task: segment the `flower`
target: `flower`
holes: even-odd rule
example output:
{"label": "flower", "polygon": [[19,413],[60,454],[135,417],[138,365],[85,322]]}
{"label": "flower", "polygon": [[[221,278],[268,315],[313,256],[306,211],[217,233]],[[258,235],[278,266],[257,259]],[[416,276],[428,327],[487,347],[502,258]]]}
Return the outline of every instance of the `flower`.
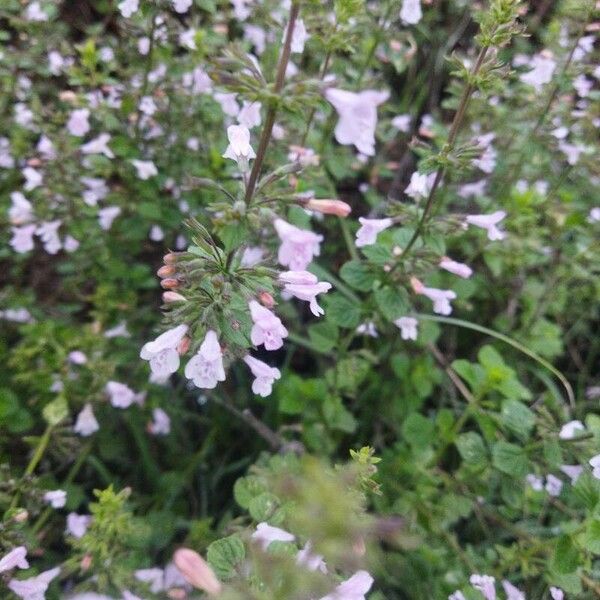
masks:
{"label": "flower", "polygon": [[[311,37],[307,32],[304,22],[301,18],[298,18],[294,24],[294,28],[292,33],[291,46],[291,52],[301,54],[304,50],[305,42]],[[284,34],[282,42],[284,42],[287,34],[287,28]]]}
{"label": "flower", "polygon": [[118,8],[121,13],[123,17],[127,18],[131,17],[134,13],[138,11],[139,7],[139,0],[124,0],[118,4]]}
{"label": "flower", "polygon": [[574,485],[579,477],[583,471],[583,467],[580,465],[562,465],[559,470],[569,477],[572,485]]}
{"label": "flower", "polygon": [[403,1],[400,13],[400,17],[403,22],[412,25],[417,24],[422,18],[421,0],[403,0]]}
{"label": "flower", "polygon": [[66,527],[67,525],[67,533],[71,535],[76,538],[81,538],[86,532],[88,527],[91,522],[91,515],[80,515],[74,512],[72,512],[67,515]]}
{"label": "flower", "polygon": [[367,572],[362,570],[357,572],[347,580],[338,585],[332,593],[320,599],[321,600],[365,600],[365,595],[370,589],[373,583],[373,577]]}
{"label": "flower", "polygon": [[146,161],[133,159],[129,162],[131,162],[136,169],[138,178],[142,180],[146,180],[153,176],[159,174],[155,165],[152,161]]}
{"label": "flower", "polygon": [[153,568],[139,569],[134,572],[135,577],[137,580],[148,584],[151,592],[155,594],[164,590],[164,574],[163,569],[155,567]]}
{"label": "flower", "polygon": [[529,72],[525,73],[520,76],[520,80],[525,83],[534,87],[538,93],[540,92],[543,86],[551,81],[554,71],[556,68],[556,63],[552,58],[538,54],[533,57],[528,65],[532,68]]}
{"label": "flower", "polygon": [[357,93],[331,88],[325,92],[326,99],[334,106],[340,117],[335,129],[335,138],[342,145],[354,144],[358,151],[368,156],[373,156],[375,152],[375,131],[377,123],[377,107],[389,98],[389,92],[385,91],[367,90]]}
{"label": "flower", "polygon": [[110,402],[113,407],[125,409],[138,400],[136,393],[126,385],[115,381],[108,381],[105,387],[105,391],[109,397]]}
{"label": "flower", "polygon": [[416,340],[418,335],[418,321],[416,318],[403,316],[399,318],[394,321],[394,323],[401,331],[401,335],[402,339],[407,340]]}
{"label": "flower", "polygon": [[66,503],[67,493],[62,490],[59,489],[46,492],[43,497],[44,501],[48,504],[53,508],[60,508],[64,507]]}
{"label": "flower", "polygon": [[402,114],[392,118],[391,125],[395,128],[404,133],[408,133],[410,131],[410,127],[412,120],[411,114]]}
{"label": "flower", "polygon": [[247,268],[252,267],[260,263],[263,259],[265,254],[265,250],[260,247],[246,247],[243,252],[240,262],[240,265]]}
{"label": "flower", "polygon": [[225,375],[222,351],[216,333],[212,330],[208,330],[204,339],[198,351],[190,360],[187,364],[184,371],[187,378],[192,380],[197,387],[205,389],[213,389],[219,381],[225,381]]}
{"label": "flower", "polygon": [[108,146],[111,138],[110,134],[103,133],[81,146],[81,152],[84,154],[103,154],[110,159],[114,158],[114,154]]}
{"label": "flower", "polygon": [[316,300],[316,296],[321,293],[327,293],[332,286],[329,282],[319,282],[316,276],[306,271],[288,271],[280,274],[279,278],[284,284],[284,292],[292,296],[310,303],[310,310],[317,317],[324,314],[324,310],[319,306]]}
{"label": "flower", "polygon": [[549,495],[555,497],[559,496],[561,492],[563,486],[563,482],[557,477],[552,474],[549,474],[546,479],[546,483],[545,488]]}
{"label": "flower", "polygon": [[59,219],[54,221],[40,223],[36,231],[36,233],[40,238],[44,245],[44,249],[50,254],[56,254],[61,249],[62,245],[57,232],[62,223]]}
{"label": "flower", "polygon": [[314,257],[320,255],[320,243],[324,237],[311,231],[302,229],[290,224],[279,218],[274,220],[274,226],[281,242],[278,252],[278,259],[279,263],[295,271],[302,271],[307,267]]}
{"label": "flower", "polygon": [[471,268],[467,265],[462,263],[451,260],[450,258],[445,256],[441,260],[439,264],[440,267],[456,275],[465,279],[471,277],[473,272]]}
{"label": "flower", "polygon": [[540,477],[532,473],[531,473],[526,476],[526,481],[531,488],[535,491],[543,491],[543,479]]}
{"label": "flower", "polygon": [[20,569],[25,569],[29,568],[29,562],[26,560],[27,550],[25,546],[20,546],[13,549],[0,559],[0,574],[18,567]]}
{"label": "flower", "polygon": [[275,541],[284,542],[291,542],[295,540],[295,536],[292,534],[282,529],[268,525],[266,522],[262,522],[257,525],[256,531],[251,536],[252,539],[260,545],[263,551],[266,551],[270,544]]}
{"label": "flower", "polygon": [[487,230],[488,239],[492,241],[505,239],[505,232],[497,228],[496,225],[506,217],[506,211],[497,211],[488,215],[483,214],[477,215],[467,215],[466,220],[467,224],[476,226]]}
{"label": "flower", "polygon": [[513,585],[507,580],[502,580],[502,586],[506,594],[506,600],[526,600],[525,594],[520,590]]}
{"label": "flower", "polygon": [[33,209],[31,204],[22,193],[17,191],[18,192],[11,192],[10,196],[11,200],[11,206],[9,210],[9,219],[12,225],[22,225],[34,219]]}
{"label": "flower", "polygon": [[264,344],[265,349],[270,351],[280,349],[283,344],[283,338],[287,337],[288,331],[283,325],[281,321],[273,312],[259,304],[256,300],[252,300],[249,304],[253,326],[251,330],[251,340],[254,345],[258,346]]}
{"label": "flower", "polygon": [[156,112],[157,108],[156,104],[151,96],[145,96],[141,98],[141,99],[138,105],[139,110],[146,115],[149,116],[153,115]]}
{"label": "flower", "polygon": [[495,578],[491,576],[487,575],[473,574],[470,578],[470,582],[472,586],[476,589],[481,592],[486,600],[495,600],[496,596],[495,583]]}
{"label": "flower", "polygon": [[46,590],[53,579],[58,576],[61,568],[57,567],[52,569],[45,571],[38,575],[24,580],[17,580],[13,579],[9,581],[8,586],[17,596],[24,600],[44,600]]}
{"label": "flower", "polygon": [[10,241],[11,247],[18,253],[24,253],[33,250],[34,246],[34,242],[33,237],[37,229],[37,225],[33,224],[17,227],[12,227],[11,230],[13,236]]}
{"label": "flower", "polygon": [[40,172],[33,168],[28,166],[22,169],[22,174],[26,181],[24,187],[25,191],[30,191],[36,188],[41,184],[43,180],[43,176]]}
{"label": "flower", "polygon": [[261,116],[260,111],[262,106],[260,102],[250,102],[244,101],[242,107],[237,116],[238,123],[246,128],[251,129],[261,124]]}
{"label": "flower", "polygon": [[159,408],[155,408],[153,411],[153,420],[148,426],[148,430],[151,434],[156,435],[168,435],[170,432],[170,418],[167,413],[163,410]]}
{"label": "flower", "polygon": [[250,159],[254,159],[256,155],[250,143],[250,132],[248,128],[243,125],[230,125],[227,130],[229,144],[225,152],[222,156],[236,161],[241,171],[245,173],[248,169],[248,164]]}
{"label": "flower", "polygon": [[595,478],[600,479],[600,454],[598,454],[591,459],[590,458],[589,463],[592,468],[593,469],[592,474]]}
{"label": "flower", "polygon": [[88,133],[90,129],[90,125],[88,121],[90,113],[89,109],[77,109],[72,112],[66,125],[68,132],[74,136],[81,137]]}
{"label": "flower", "polygon": [[153,374],[159,377],[166,377],[170,374],[175,372],[179,367],[180,359],[177,347],[189,329],[186,324],[182,324],[165,332],[159,336],[153,341],[147,343],[141,348],[140,357],[144,360],[148,360]]}
{"label": "flower", "polygon": [[319,571],[323,573],[327,573],[327,567],[322,555],[312,554],[312,547],[310,542],[307,542],[302,550],[298,551],[296,558],[296,563],[306,568],[310,571]]}
{"label": "flower", "polygon": [[368,321],[360,324],[356,329],[356,332],[360,334],[369,336],[374,338],[378,338],[378,333],[375,325],[372,321]]}
{"label": "flower", "polygon": [[87,403],[78,415],[73,429],[74,432],[84,437],[91,435],[99,429],[99,425],[95,417],[91,404]]}
{"label": "flower", "polygon": [[270,366],[262,361],[255,358],[250,355],[246,355],[243,359],[250,369],[255,379],[252,384],[252,392],[265,398],[272,393],[272,387],[275,380],[280,379],[281,375],[279,369]]}
{"label": "flower", "polygon": [[448,597],[448,600],[466,600],[466,599],[463,593],[459,590],[456,591]]}
{"label": "flower", "polygon": [[361,225],[356,234],[356,241],[355,243],[357,247],[363,247],[369,245],[375,244],[379,233],[393,225],[393,221],[391,218],[377,219],[368,219],[363,217],[359,217],[359,221]]}
{"label": "flower", "polygon": [[39,22],[43,22],[48,20],[48,16],[43,10],[39,2],[35,1],[29,4],[25,12],[25,18],[30,21]]}
{"label": "flower", "polygon": [[220,105],[223,111],[227,116],[236,117],[240,109],[238,104],[236,100],[236,93],[230,93],[218,92],[213,95],[213,97]]}
{"label": "flower", "polygon": [[423,285],[417,278],[413,277],[411,280],[411,284],[416,294],[424,295],[430,299],[433,303],[433,311],[438,314],[445,315],[450,315],[453,310],[449,302],[457,297],[455,292],[451,290],[443,290],[435,288],[430,288]]}
{"label": "flower", "polygon": [[577,435],[577,431],[585,431],[585,427],[583,423],[577,420],[573,420],[563,425],[559,433],[559,438],[566,440],[575,438]]}
{"label": "flower", "polygon": [[405,191],[406,194],[416,200],[429,195],[436,176],[435,173],[429,174],[422,174],[416,171],[411,176],[410,182]]}
{"label": "flower", "polygon": [[559,588],[555,587],[550,587],[550,592],[552,599],[553,600],[562,600],[564,599],[564,595],[563,591]]}
{"label": "flower", "polygon": [[188,11],[192,4],[193,0],[172,0],[173,9],[178,13],[182,14]]}
{"label": "flower", "polygon": [[102,229],[106,231],[110,229],[114,220],[121,212],[121,208],[114,206],[111,206],[100,209],[98,213],[99,224]]}
{"label": "flower", "polygon": [[222,587],[214,572],[202,557],[193,550],[185,548],[181,548],[174,553],[173,558],[175,565],[187,582],[198,589],[205,591],[208,595],[218,595],[221,591]]}
{"label": "flower", "polygon": [[351,207],[347,203],[340,200],[332,199],[324,199],[320,200],[316,199],[310,199],[305,205],[306,209],[322,213],[323,214],[329,214],[341,217],[347,217],[351,211]]}

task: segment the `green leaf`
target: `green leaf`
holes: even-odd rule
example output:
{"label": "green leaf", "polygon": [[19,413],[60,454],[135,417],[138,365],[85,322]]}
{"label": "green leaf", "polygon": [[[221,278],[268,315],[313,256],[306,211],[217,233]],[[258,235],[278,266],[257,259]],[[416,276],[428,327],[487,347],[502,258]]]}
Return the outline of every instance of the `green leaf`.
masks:
{"label": "green leaf", "polygon": [[343,265],[340,271],[340,275],[342,279],[355,289],[363,291],[370,291],[376,279],[376,274],[374,274],[367,264],[364,263],[357,260],[352,260]]}
{"label": "green leaf", "polygon": [[234,496],[237,503],[244,509],[248,509],[250,503],[253,498],[261,494],[265,491],[265,487],[258,477],[251,475],[238,479],[234,485]]}
{"label": "green leaf", "polygon": [[309,337],[315,348],[323,352],[327,352],[334,348],[337,343],[339,331],[337,326],[333,323],[327,320],[311,325],[308,330]]}
{"label": "green leaf", "polygon": [[412,446],[419,448],[424,448],[431,444],[434,438],[433,434],[435,429],[434,423],[419,413],[411,413],[407,418],[402,425],[402,433],[407,442]]}
{"label": "green leaf", "polygon": [[478,433],[474,432],[469,432],[461,434],[457,439],[455,443],[459,453],[465,462],[475,465],[484,465],[487,461],[487,450],[484,441]]}
{"label": "green leaf", "polygon": [[535,424],[535,414],[526,406],[522,403],[516,400],[505,400],[502,405],[501,416],[503,425],[509,430],[514,433],[523,440],[527,440]]}
{"label": "green leaf", "polygon": [[600,520],[596,519],[589,523],[584,536],[584,545],[587,550],[595,554],[600,554]]}
{"label": "green leaf", "polygon": [[226,538],[218,540],[210,544],[207,551],[207,558],[208,562],[215,572],[218,578],[225,580],[229,579],[235,575],[236,569],[245,559],[245,549],[243,541],[235,534]]}
{"label": "green leaf", "polygon": [[269,519],[279,507],[279,500],[276,496],[269,492],[265,492],[251,499],[248,505],[248,509],[250,514],[255,521],[262,522]]}
{"label": "green leaf", "polygon": [[353,433],[356,428],[356,421],[353,416],[345,407],[340,397],[328,395],[323,404],[323,413],[327,423],[330,428],[335,429],[349,433]]}
{"label": "green leaf", "polygon": [[408,300],[407,291],[403,288],[398,288],[384,287],[375,291],[375,300],[382,313],[388,320],[393,321],[406,314],[410,311],[410,304]]}
{"label": "green leaf", "polygon": [[564,574],[574,572],[581,563],[578,550],[574,545],[570,537],[566,535],[562,535],[557,541],[553,558],[553,568],[557,573]]}
{"label": "green leaf", "polygon": [[44,418],[49,425],[53,426],[58,424],[65,419],[66,419],[69,413],[67,402],[63,396],[60,396],[45,406],[42,412]]}
{"label": "green leaf", "polygon": [[344,328],[353,329],[359,325],[361,313],[360,306],[338,293],[334,293],[326,297],[324,301],[326,314],[328,319],[340,327]]}
{"label": "green leaf", "polygon": [[524,478],[530,470],[529,465],[529,461],[523,449],[516,445],[502,441],[495,443],[492,449],[492,460],[493,464],[499,471],[517,478]]}

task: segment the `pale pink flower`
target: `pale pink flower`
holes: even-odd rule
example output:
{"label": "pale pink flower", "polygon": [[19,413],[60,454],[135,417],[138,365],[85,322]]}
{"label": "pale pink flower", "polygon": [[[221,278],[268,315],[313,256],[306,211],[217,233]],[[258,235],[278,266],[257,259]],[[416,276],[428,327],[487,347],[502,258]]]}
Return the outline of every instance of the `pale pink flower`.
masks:
{"label": "pale pink flower", "polygon": [[181,46],[190,50],[197,50],[196,39],[196,29],[191,28],[181,32],[178,39],[180,46]]}
{"label": "pale pink flower", "polygon": [[123,17],[128,18],[138,11],[139,7],[139,0],[122,0],[117,6]]}
{"label": "pale pink flower", "polygon": [[600,207],[595,207],[590,210],[587,221],[590,223],[595,223],[600,222]]}
{"label": "pale pink flower", "polygon": [[556,62],[551,58],[538,53],[531,60],[529,64],[531,68],[530,72],[525,73],[520,76],[520,80],[525,83],[534,87],[539,93],[543,86],[551,81],[554,72],[556,68]]}
{"label": "pale pink flower", "polygon": [[259,544],[265,552],[271,543],[276,541],[283,542],[291,542],[295,540],[295,536],[292,534],[282,529],[268,525],[265,521],[258,524],[255,532],[251,536],[252,539]]}
{"label": "pale pink flower", "polygon": [[234,15],[237,20],[244,21],[250,16],[251,12],[246,5],[250,3],[251,0],[230,0],[234,10]]}
{"label": "pale pink flower", "polygon": [[180,358],[176,348],[188,331],[188,326],[183,324],[166,331],[160,335],[153,341],[147,343],[141,348],[140,357],[144,360],[148,360],[153,374],[159,377],[168,377],[168,375],[175,372],[179,368]]}
{"label": "pale pink flower", "polygon": [[70,235],[66,235],[64,239],[63,244],[63,248],[66,252],[71,253],[77,250],[80,246],[80,242],[76,239]]}
{"label": "pale pink flower", "polygon": [[57,509],[65,506],[67,497],[67,493],[63,490],[58,489],[46,492],[43,497],[44,501],[52,507]]}
{"label": "pale pink flower", "polygon": [[327,573],[327,567],[322,555],[313,554],[311,543],[307,542],[304,547],[304,548],[299,551],[296,556],[296,560],[297,564],[304,567],[310,571],[319,571],[323,573]]}
{"label": "pale pink flower", "polygon": [[583,472],[583,467],[580,465],[562,465],[559,470],[569,477],[572,485],[576,483],[578,479]]}
{"label": "pale pink flower", "polygon": [[469,278],[473,273],[472,269],[468,265],[452,260],[448,257],[443,257],[439,264],[440,267],[462,278]]}
{"label": "pale pink flower", "polygon": [[174,563],[179,572],[187,582],[196,588],[204,591],[211,596],[217,596],[221,591],[222,587],[214,572],[206,562],[199,554],[192,550],[187,548],[181,548],[176,551],[173,557]]}
{"label": "pale pink flower", "polygon": [[435,173],[429,174],[422,174],[416,171],[411,176],[410,182],[405,191],[406,194],[416,200],[418,200],[429,195],[435,177]]}
{"label": "pale pink flower", "polygon": [[190,360],[187,364],[184,372],[186,377],[192,380],[197,387],[205,389],[212,389],[216,386],[218,382],[225,380],[225,375],[222,351],[215,331],[209,329],[198,351]]}
{"label": "pale pink flower", "polygon": [[126,409],[139,399],[138,398],[137,394],[130,388],[126,385],[115,381],[109,381],[105,387],[105,391],[109,398],[111,405],[116,408]]}
{"label": "pale pink flower", "polygon": [[485,600],[496,600],[495,578],[491,576],[487,575],[473,574],[470,578],[470,582],[472,586],[483,594]]}
{"label": "pale pink flower", "polygon": [[299,162],[302,167],[304,168],[312,166],[318,166],[320,162],[320,156],[315,153],[314,149],[295,145],[291,145],[289,148],[288,159],[292,162]]}
{"label": "pale pink flower", "polygon": [[52,160],[56,158],[56,151],[53,142],[46,135],[42,135],[39,140],[36,146],[37,151],[44,159],[48,160]]}
{"label": "pale pink flower", "polygon": [[373,583],[373,577],[367,572],[363,570],[358,571],[347,580],[338,585],[332,593],[319,600],[365,600],[365,595],[370,589]]}
{"label": "pale pink flower", "polygon": [[81,152],[84,154],[102,154],[111,160],[115,156],[111,149],[107,146],[112,137],[107,133],[103,133],[81,146]]}
{"label": "pale pink flower", "polygon": [[255,358],[250,355],[246,355],[243,359],[250,369],[255,379],[252,384],[252,392],[265,398],[272,393],[272,387],[275,380],[280,379],[281,375],[279,369],[270,366],[262,361]]}
{"label": "pale pink flower", "polygon": [[236,161],[241,171],[246,172],[249,167],[249,160],[254,159],[256,155],[250,143],[250,132],[248,128],[242,125],[230,125],[227,130],[229,145],[222,157]]}
{"label": "pale pink flower", "polygon": [[408,133],[410,131],[410,127],[412,120],[411,114],[403,114],[397,116],[392,119],[391,124],[393,127],[404,133]]}
{"label": "pale pink flower", "polygon": [[33,224],[30,224],[19,227],[12,227],[11,230],[13,236],[10,241],[11,247],[18,253],[24,253],[33,250],[34,246],[34,241],[33,237],[37,229],[37,225]]}
{"label": "pale pink flower", "polygon": [[100,209],[98,213],[99,224],[102,230],[108,231],[111,227],[113,223],[117,216],[119,216],[121,212],[121,208],[116,206],[111,206]]}
{"label": "pale pink flower", "polygon": [[503,579],[502,586],[506,594],[506,600],[526,600],[525,594],[508,581]]}
{"label": "pale pink flower", "polygon": [[592,474],[595,478],[600,479],[600,454],[598,454],[591,459],[590,458],[589,463],[592,468],[593,469]]}
{"label": "pale pink flower", "polygon": [[149,234],[149,239],[155,242],[159,242],[163,240],[165,236],[163,229],[158,225],[154,224],[151,228]]}
{"label": "pale pink flower", "polygon": [[142,37],[140,38],[139,38],[137,43],[138,51],[143,56],[147,55],[150,49],[150,39],[147,37]]}
{"label": "pale pink flower", "polygon": [[0,574],[15,568],[24,569],[30,568],[27,559],[26,561],[27,550],[25,546],[20,546],[13,549],[0,559]]}
{"label": "pale pink flower", "polygon": [[558,145],[559,150],[564,154],[567,159],[568,165],[576,165],[579,161],[581,155],[586,151],[586,147],[580,144],[572,144],[565,141],[561,140]]}
{"label": "pale pink flower", "polygon": [[249,129],[261,125],[261,115],[260,111],[262,106],[260,102],[250,102],[244,101],[242,107],[237,116],[239,124]]}
{"label": "pale pink flower", "polygon": [[466,599],[463,593],[459,590],[456,591],[448,597],[448,600],[466,600]]}
{"label": "pale pink flower", "polygon": [[26,181],[25,182],[24,187],[25,191],[30,191],[40,186],[43,180],[43,174],[38,171],[32,167],[29,166],[22,169],[22,174]]}
{"label": "pale pink flower", "polygon": [[82,351],[78,350],[74,350],[69,353],[67,359],[73,364],[78,365],[82,365],[87,363],[87,356]]}
{"label": "pale pink flower", "polygon": [[358,151],[367,156],[373,156],[375,152],[375,131],[377,123],[377,107],[389,98],[389,92],[385,91],[381,92],[374,90],[365,90],[359,93],[355,93],[339,89],[330,88],[325,93],[326,98],[334,107],[338,113],[339,119],[335,129],[336,140],[343,145],[354,144]]}
{"label": "pale pink flower", "polygon": [[78,415],[73,429],[74,432],[84,437],[91,435],[99,430],[99,425],[94,414],[93,409],[91,404],[87,403]]}
{"label": "pale pink flower", "polygon": [[[182,82],[185,87],[190,88],[191,94],[204,94],[210,92],[212,88],[212,81],[206,72],[200,67],[196,67],[193,71],[186,73],[182,76]],[[236,114],[239,109],[234,99],[236,107]]]}
{"label": "pale pink flower", "polygon": [[40,2],[35,1],[30,3],[25,11],[25,18],[30,21],[35,22],[41,22],[48,21],[48,17],[47,13],[42,10]]}
{"label": "pale pink flower", "polygon": [[141,99],[138,105],[138,109],[144,114],[148,116],[152,116],[157,110],[156,104],[154,100],[151,96],[145,96],[141,98]]}
{"label": "pale pink flower", "polygon": [[240,263],[242,267],[246,267],[247,268],[255,266],[263,260],[265,254],[265,250],[260,247],[246,247],[243,252]]}
{"label": "pale pink flower", "polygon": [[556,587],[550,587],[550,592],[552,599],[553,600],[563,600],[564,598],[564,593],[560,588]]}
{"label": "pale pink flower", "polygon": [[236,93],[228,93],[218,92],[213,95],[213,97],[220,105],[223,111],[227,116],[236,117],[239,112],[240,108],[236,100]]}
{"label": "pale pink flower", "polygon": [[91,522],[92,517],[89,515],[80,515],[74,512],[72,512],[67,515],[66,526],[67,533],[76,538],[81,538],[86,532]]}
{"label": "pale pink flower", "polygon": [[279,218],[274,220],[274,226],[281,242],[278,252],[278,260],[280,264],[287,266],[290,270],[299,271],[305,270],[314,257],[320,255],[320,244],[324,237],[311,231],[301,229]]}
{"label": "pale pink flower", "polygon": [[583,432],[585,431],[585,427],[583,423],[577,420],[573,420],[563,425],[559,433],[559,439],[572,439],[578,435],[577,431]]}
{"label": "pale pink flower", "polygon": [[80,180],[87,189],[83,191],[83,201],[89,206],[95,206],[99,200],[103,200],[107,196],[110,191],[104,179],[87,177],[81,177]]}
{"label": "pale pink flower", "polygon": [[418,320],[413,317],[408,317],[404,316],[399,318],[394,321],[394,323],[401,331],[401,338],[405,340],[416,340],[418,335]]}
{"label": "pale pink flower", "polygon": [[317,317],[324,314],[324,310],[318,305],[316,298],[318,294],[327,293],[332,286],[327,282],[319,282],[316,276],[306,271],[287,271],[279,275],[279,280],[284,283],[284,292],[296,298],[309,302],[311,312]]}
{"label": "pale pink flower", "polygon": [[378,234],[382,231],[393,225],[393,221],[391,218],[375,219],[368,219],[363,217],[359,217],[359,221],[361,226],[356,233],[356,241],[355,243],[357,247],[362,247],[374,244],[376,243]]}
{"label": "pale pink flower", "polygon": [[10,141],[5,137],[0,137],[0,168],[4,168],[9,169],[13,168],[15,163],[14,159],[11,154],[10,149]]}
{"label": "pale pink flower", "polygon": [[366,335],[375,338],[379,337],[375,324],[371,321],[368,321],[361,324],[356,328],[356,332],[362,335]]}
{"label": "pale pink flower", "polygon": [[148,426],[148,430],[151,434],[156,435],[169,435],[171,428],[170,424],[171,424],[170,418],[166,412],[160,408],[155,408],[153,411],[153,418],[152,422]]}
{"label": "pale pink flower", "polygon": [[12,225],[22,225],[31,221],[35,218],[32,205],[21,192],[16,191],[10,193],[11,205],[8,212],[10,221]]}
{"label": "pale pink flower", "polygon": [[50,570],[45,571],[38,575],[24,580],[17,580],[13,579],[9,581],[8,586],[17,596],[23,600],[44,600],[46,592],[51,581],[60,574],[60,568],[57,567]]}
{"label": "pale pink flower", "polygon": [[492,241],[499,240],[503,240],[505,237],[505,232],[501,230],[496,225],[506,217],[506,211],[497,211],[491,214],[467,215],[466,219],[467,224],[476,226],[484,229],[487,231],[488,239]]}
{"label": "pale pink flower", "polygon": [[544,486],[543,479],[540,477],[530,472],[525,478],[528,485],[535,491],[542,491]]}
{"label": "pale pink flower", "polygon": [[62,223],[59,219],[54,221],[40,223],[35,233],[40,237],[45,249],[50,254],[55,254],[62,248],[62,244],[58,235],[58,230]]}
{"label": "pale pink flower", "polygon": [[433,303],[433,311],[438,314],[445,315],[451,314],[452,310],[450,301],[455,299],[457,297],[455,292],[451,290],[442,290],[435,288],[430,288],[425,286],[417,279],[413,277],[411,280],[411,284],[416,294],[424,295],[430,299]]}
{"label": "pale pink flower", "polygon": [[[307,32],[303,19],[298,18],[295,23],[294,28],[292,35],[291,46],[291,52],[301,54],[304,50],[305,42],[311,37]],[[282,43],[284,43],[287,32],[287,27],[283,36]]]}
{"label": "pale pink flower", "polygon": [[172,0],[173,9],[178,13],[182,14],[187,12],[192,5],[193,0]]}
{"label": "pale pink flower", "polygon": [[157,169],[155,165],[152,161],[146,161],[133,159],[130,161],[136,169],[138,178],[142,180],[146,180],[158,174]]}
{"label": "pale pink flower", "polygon": [[558,478],[552,474],[549,474],[546,479],[545,488],[549,495],[555,497],[559,496],[561,492],[563,486],[563,482]]}
{"label": "pale pink flower", "polygon": [[156,567],[152,567],[154,568],[139,569],[134,572],[134,575],[137,580],[148,584],[150,591],[154,594],[158,593],[164,590],[164,574],[163,569]]}
{"label": "pale pink flower", "polygon": [[417,24],[422,18],[421,0],[403,0],[403,1],[400,13],[400,19],[405,23],[412,25]]}
{"label": "pale pink flower", "polygon": [[264,307],[253,299],[249,304],[253,325],[251,332],[251,341],[256,346],[264,344],[265,349],[270,351],[280,349],[283,344],[283,338],[287,337],[288,331],[283,325],[280,319],[271,311]]}
{"label": "pale pink flower", "polygon": [[82,109],[75,109],[71,114],[66,125],[67,129],[71,135],[81,137],[87,134],[91,128],[88,120],[90,113],[89,109],[84,108]]}
{"label": "pale pink flower", "polygon": [[244,24],[244,39],[250,42],[254,47],[255,53],[259,56],[265,51],[267,38],[265,30],[261,27],[251,24]]}

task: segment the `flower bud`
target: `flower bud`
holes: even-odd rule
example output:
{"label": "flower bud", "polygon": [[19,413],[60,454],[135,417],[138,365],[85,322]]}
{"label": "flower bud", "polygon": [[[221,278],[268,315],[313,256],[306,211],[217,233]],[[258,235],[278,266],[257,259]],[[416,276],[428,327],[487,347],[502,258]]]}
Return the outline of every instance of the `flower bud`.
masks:
{"label": "flower bud", "polygon": [[347,217],[351,211],[351,207],[347,203],[340,200],[330,199],[319,200],[317,199],[311,199],[305,204],[305,208],[326,214],[335,215],[341,217]]}
{"label": "flower bud", "polygon": [[165,289],[175,289],[180,286],[179,285],[179,281],[177,279],[171,278],[166,278],[161,281],[161,286]]}
{"label": "flower bud", "polygon": [[166,265],[171,265],[176,263],[177,261],[177,254],[172,252],[167,253],[169,254],[164,255],[163,260],[163,261]]}
{"label": "flower bud", "polygon": [[413,289],[416,294],[422,294],[423,290],[425,286],[424,285],[420,280],[415,277],[411,277],[410,282],[411,285]]}
{"label": "flower bud", "polygon": [[165,291],[162,296],[163,302],[169,304],[167,303],[184,302],[188,300],[179,293],[170,291]]}
{"label": "flower bud", "polygon": [[161,278],[165,278],[175,274],[176,273],[176,269],[174,265],[168,264],[170,265],[164,265],[160,268],[159,268],[157,272],[157,276]]}
{"label": "flower bud", "polygon": [[18,523],[22,523],[28,520],[29,516],[29,514],[27,510],[23,509],[21,509],[13,516],[14,520]]}
{"label": "flower bud", "polygon": [[364,539],[360,537],[353,543],[352,548],[355,554],[361,557],[365,555],[366,551],[366,547]]}
{"label": "flower bud", "polygon": [[27,160],[27,165],[33,167],[38,167],[42,165],[42,161],[38,158],[31,158]]}
{"label": "flower bud", "polygon": [[183,355],[187,353],[190,347],[191,341],[191,340],[188,336],[184,336],[181,340],[177,346],[177,351],[179,355]]}
{"label": "flower bud", "polygon": [[273,308],[275,304],[275,300],[271,294],[265,291],[261,291],[258,295],[258,299],[260,303],[264,306],[269,309]]}
{"label": "flower bud", "polygon": [[217,595],[221,592],[222,588],[221,584],[213,571],[200,555],[191,549],[181,548],[174,553],[173,560],[176,566],[188,583],[197,588],[204,591],[208,594],[213,596]]}
{"label": "flower bud", "polygon": [[69,90],[64,90],[59,93],[59,97],[61,101],[71,103],[75,103],[77,100],[77,96],[73,91]]}
{"label": "flower bud", "polygon": [[82,571],[86,571],[87,570],[91,567],[92,563],[92,557],[90,554],[86,554],[82,559],[80,565]]}

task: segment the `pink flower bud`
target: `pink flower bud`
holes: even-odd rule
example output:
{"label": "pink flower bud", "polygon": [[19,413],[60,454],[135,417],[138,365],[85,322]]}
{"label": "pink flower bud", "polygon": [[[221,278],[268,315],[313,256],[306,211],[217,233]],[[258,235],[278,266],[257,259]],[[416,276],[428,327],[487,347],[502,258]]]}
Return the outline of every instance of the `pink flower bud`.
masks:
{"label": "pink flower bud", "polygon": [[170,252],[163,257],[163,262],[167,265],[171,265],[176,263],[177,261],[177,256],[174,252]]}
{"label": "pink flower bud", "polygon": [[161,286],[165,289],[175,289],[180,286],[179,285],[179,281],[177,279],[171,278],[166,278],[161,281]]}
{"label": "pink flower bud", "polygon": [[181,340],[177,346],[177,351],[179,355],[183,355],[187,353],[190,347],[191,341],[191,340],[188,336],[184,336]]}
{"label": "pink flower bud", "polygon": [[351,207],[346,203],[340,200],[328,199],[321,200],[315,199],[311,199],[306,203],[305,208],[326,214],[335,215],[341,217],[347,217],[351,211]]}
{"label": "pink flower bud", "polygon": [[88,554],[86,554],[82,559],[80,565],[82,571],[86,571],[87,570],[91,567],[92,563],[92,556]]}
{"label": "pink flower bud", "polygon": [[264,306],[269,309],[273,308],[275,304],[275,301],[271,294],[265,291],[261,291],[263,292],[258,293],[258,299],[260,303]]}
{"label": "pink flower bud", "polygon": [[162,267],[158,269],[157,273],[156,273],[158,277],[163,278],[165,278],[175,274],[176,273],[176,269],[174,265],[163,265]]}
{"label": "pink flower bud", "polygon": [[14,515],[14,520],[18,523],[22,523],[28,520],[29,516],[28,510],[22,509]]}
{"label": "pink flower bud", "polygon": [[184,302],[188,300],[179,293],[170,291],[163,292],[162,298],[164,303]]}
{"label": "pink flower bud", "polygon": [[410,282],[411,285],[413,289],[416,294],[422,294],[425,286],[424,285],[420,280],[415,277],[411,277]]}
{"label": "pink flower bud", "polygon": [[213,571],[200,555],[191,549],[181,548],[174,553],[173,560],[176,566],[188,583],[212,596],[216,596],[221,592],[222,588],[221,584]]}
{"label": "pink flower bud", "polygon": [[364,539],[360,537],[353,543],[352,548],[355,554],[361,557],[365,555],[366,551],[366,547]]}

